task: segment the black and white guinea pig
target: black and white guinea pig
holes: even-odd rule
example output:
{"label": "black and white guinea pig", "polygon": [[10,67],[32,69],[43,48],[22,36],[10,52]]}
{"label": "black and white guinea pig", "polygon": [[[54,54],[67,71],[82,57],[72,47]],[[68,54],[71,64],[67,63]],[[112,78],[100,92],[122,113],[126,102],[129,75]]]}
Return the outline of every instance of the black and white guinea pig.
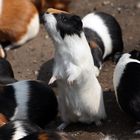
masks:
{"label": "black and white guinea pig", "polygon": [[42,82],[33,80],[23,80],[11,84],[5,85],[0,85],[0,113],[1,113],[6,116],[6,117],[8,121],[20,119],[30,120],[32,122],[43,128],[56,117],[58,111],[57,106],[58,106],[57,101],[55,94],[51,88],[49,86]]}
{"label": "black and white guinea pig", "polygon": [[102,64],[107,57],[112,55],[112,56],[117,52],[122,52],[123,50],[123,46],[122,33],[121,28],[118,22],[114,17],[109,14],[102,12],[94,12],[88,14],[82,19],[84,31],[85,34],[91,49],[92,54],[94,59],[96,74],[98,77],[101,68],[102,66]]}
{"label": "black and white guinea pig", "polygon": [[132,50],[134,51],[132,51],[128,53],[124,53],[120,58],[115,68],[114,72],[113,81],[115,92],[116,98],[119,105],[121,109],[132,117],[137,121],[140,121],[140,51]]}
{"label": "black and white guinea pig", "polygon": [[17,81],[14,77],[14,73],[11,65],[9,61],[5,59],[6,55],[5,52],[1,46],[0,47],[0,84],[7,84],[12,83]]}
{"label": "black and white guinea pig", "polygon": [[40,132],[35,132],[27,136],[24,136],[26,137],[19,139],[22,140],[76,140],[74,138],[66,133],[62,132],[58,132],[46,131],[38,131]]}
{"label": "black and white guinea pig", "polygon": [[35,5],[29,0],[0,0],[0,44],[6,44],[6,46],[2,46],[7,50],[12,49],[12,48],[17,47],[23,44],[29,40],[33,38],[38,34],[39,30],[39,16],[38,11]]}
{"label": "black and white guinea pig", "polygon": [[11,121],[0,127],[0,140],[18,140],[22,138],[35,132],[41,131],[41,128],[40,128],[36,125],[30,122],[31,121],[23,120],[18,120],[14,121]]}
{"label": "black and white guinea pig", "polygon": [[0,127],[0,140],[74,140],[74,138],[67,134],[63,132],[50,131],[46,130],[48,131],[43,130],[35,124],[29,121],[25,120],[14,120],[16,121],[11,121]]}

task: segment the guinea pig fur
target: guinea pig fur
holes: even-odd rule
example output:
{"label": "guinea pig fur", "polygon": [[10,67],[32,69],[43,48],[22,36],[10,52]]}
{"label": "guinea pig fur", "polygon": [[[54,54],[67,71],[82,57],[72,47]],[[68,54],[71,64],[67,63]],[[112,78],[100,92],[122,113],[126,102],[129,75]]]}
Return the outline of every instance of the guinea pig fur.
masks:
{"label": "guinea pig fur", "polygon": [[67,134],[63,132],[58,132],[44,131],[38,131],[40,132],[35,132],[27,136],[24,136],[26,137],[19,139],[22,140],[76,140],[74,138]]}
{"label": "guinea pig fur", "polygon": [[14,77],[14,73],[11,65],[9,61],[5,59],[6,55],[5,52],[1,46],[0,47],[0,84],[7,84],[12,83],[17,81]]}
{"label": "guinea pig fur", "polygon": [[42,13],[40,12],[45,12],[47,8],[52,8],[52,7],[57,9],[64,10],[68,11],[68,5],[70,4],[70,0],[31,0],[36,6],[39,12]]}
{"label": "guinea pig fur", "polygon": [[33,123],[29,121],[25,120],[15,120],[13,121],[7,122],[7,123],[0,127],[0,140],[74,140],[74,138],[67,134],[63,132],[50,131],[46,130],[46,131],[40,128],[40,127]]}
{"label": "guinea pig fur", "polygon": [[71,122],[76,122],[78,121],[86,123],[90,123],[95,122],[97,125],[101,123],[100,121],[106,117],[102,92],[102,89],[95,75],[95,72],[93,68],[94,64],[90,49],[84,33],[82,27],[82,22],[79,16],[74,15],[61,11],[53,9],[48,9],[47,13],[43,15],[46,28],[54,43],[55,49],[54,63],[53,72],[52,78],[51,78],[49,83],[53,83],[57,79],[58,89],[58,102],[59,106],[60,114],[64,123],[57,128],[59,129],[63,129]]}
{"label": "guinea pig fur", "polygon": [[128,53],[124,53],[119,60],[115,68],[114,72],[113,81],[115,92],[116,98],[119,105],[121,109],[132,117],[137,121],[140,121],[140,51],[137,51],[135,50]]}
{"label": "guinea pig fur", "polygon": [[5,85],[0,85],[0,113],[4,114],[7,118],[9,120],[13,120],[22,119],[29,120],[34,123],[43,128],[50,122],[55,119],[55,118],[57,114],[57,100],[55,95],[53,91],[49,86],[42,82],[33,80],[22,80],[24,81],[19,81],[11,84]]}
{"label": "guinea pig fur", "polygon": [[16,121],[11,121],[0,127],[0,139],[3,140],[18,140],[26,136],[36,132],[41,131],[41,128],[40,128],[36,125],[26,120],[14,120]]}
{"label": "guinea pig fur", "polygon": [[34,4],[29,0],[0,0],[0,37],[0,41],[1,45],[3,42],[10,42],[10,44],[6,46],[2,46],[7,50],[17,47],[23,44],[29,40],[36,36],[39,31],[39,17],[38,12]]}
{"label": "guinea pig fur", "polygon": [[98,76],[103,63],[106,58],[111,55],[113,56],[115,53],[124,51],[123,50],[123,46],[122,33],[121,28],[117,20],[112,16],[106,13],[102,12],[94,12],[87,14],[82,20],[83,24],[84,32],[88,41],[94,60],[96,75]]}

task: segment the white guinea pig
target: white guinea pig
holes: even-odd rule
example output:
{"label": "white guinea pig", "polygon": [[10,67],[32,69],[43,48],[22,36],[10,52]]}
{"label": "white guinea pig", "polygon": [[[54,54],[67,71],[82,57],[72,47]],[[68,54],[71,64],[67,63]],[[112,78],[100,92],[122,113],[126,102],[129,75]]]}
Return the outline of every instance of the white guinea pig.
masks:
{"label": "white guinea pig", "polygon": [[116,98],[118,103],[122,110],[128,114],[132,117],[137,121],[140,121],[140,51],[132,50],[134,51],[132,51],[128,53],[124,53],[120,58],[115,68],[114,72],[113,81],[115,92]]}
{"label": "white guinea pig", "polygon": [[80,121],[78,122],[90,123],[95,122],[97,126],[102,122],[99,122],[107,116],[105,111],[102,90],[100,84],[95,75],[95,72],[93,68],[94,64],[92,56],[89,45],[84,34],[83,29],[82,22],[79,16],[70,14],[63,11],[59,11],[54,9],[48,9],[47,13],[43,15],[46,28],[54,42],[55,50],[53,73],[52,79],[51,77],[50,82],[51,83],[57,80],[58,88],[58,102],[59,106],[60,114],[65,124],[60,125],[59,129],[63,129],[70,123]]}
{"label": "white guinea pig", "polygon": [[88,41],[94,60],[95,68],[96,72],[96,76],[98,76],[101,68],[102,66],[102,64],[107,57],[112,55],[112,56],[117,52],[122,52],[123,50],[123,46],[122,33],[121,28],[118,22],[112,15],[102,12],[92,12],[83,17],[82,21],[83,23],[84,32]]}
{"label": "white guinea pig", "polygon": [[43,128],[50,122],[55,119],[55,118],[57,114],[57,100],[55,94],[51,88],[45,83],[39,81],[31,80],[23,80],[11,84],[5,85],[0,85],[0,113],[1,113],[6,116],[6,117],[8,121],[12,120],[23,119],[33,122],[39,126]]}

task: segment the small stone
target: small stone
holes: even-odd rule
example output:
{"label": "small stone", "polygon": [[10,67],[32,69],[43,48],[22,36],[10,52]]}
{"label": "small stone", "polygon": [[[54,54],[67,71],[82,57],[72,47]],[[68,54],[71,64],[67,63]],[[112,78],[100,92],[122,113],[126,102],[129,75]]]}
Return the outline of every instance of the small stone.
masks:
{"label": "small stone", "polygon": [[136,8],[140,9],[140,2],[138,2],[136,6]]}
{"label": "small stone", "polygon": [[117,9],[118,13],[121,13],[122,9],[123,8],[119,7]]}
{"label": "small stone", "polygon": [[102,5],[106,5],[110,4],[110,1],[103,1]]}
{"label": "small stone", "polygon": [[36,71],[34,71],[35,76],[37,76],[39,72],[38,71],[37,69]]}

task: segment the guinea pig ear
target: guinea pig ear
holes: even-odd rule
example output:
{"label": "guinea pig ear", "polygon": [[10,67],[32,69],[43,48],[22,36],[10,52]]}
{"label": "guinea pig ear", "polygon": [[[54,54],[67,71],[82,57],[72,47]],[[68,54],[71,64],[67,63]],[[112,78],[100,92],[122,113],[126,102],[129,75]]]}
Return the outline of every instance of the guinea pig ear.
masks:
{"label": "guinea pig ear", "polygon": [[8,121],[5,115],[1,113],[0,114],[0,127],[6,124]]}
{"label": "guinea pig ear", "polygon": [[0,44],[0,58],[6,58],[6,53],[2,46]]}
{"label": "guinea pig ear", "polygon": [[119,52],[115,53],[112,59],[114,60],[112,60],[116,65],[117,63],[123,54],[123,52]]}
{"label": "guinea pig ear", "polygon": [[140,51],[136,50],[133,50],[129,53],[131,54],[131,58],[136,59],[140,61]]}

